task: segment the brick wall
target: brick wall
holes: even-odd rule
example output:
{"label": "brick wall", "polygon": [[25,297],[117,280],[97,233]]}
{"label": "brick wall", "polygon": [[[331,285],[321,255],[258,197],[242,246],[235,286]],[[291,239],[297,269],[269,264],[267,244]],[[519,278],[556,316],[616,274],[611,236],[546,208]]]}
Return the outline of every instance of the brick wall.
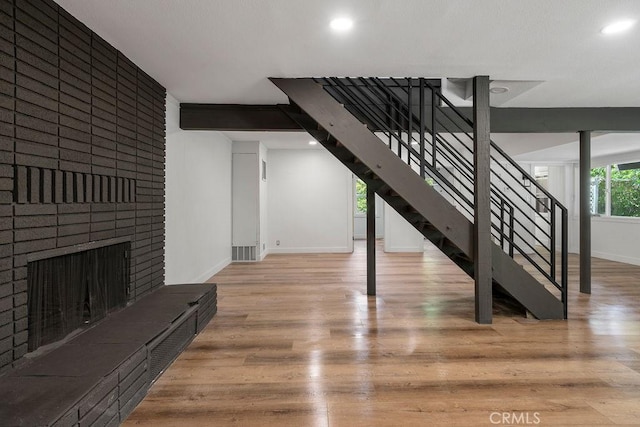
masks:
{"label": "brick wall", "polygon": [[27,352],[27,256],[31,253],[117,237],[130,237],[132,246],[130,299],[135,299],[164,283],[164,172],[165,150],[165,89],[119,52],[51,0],[0,0],[0,372],[7,370]]}

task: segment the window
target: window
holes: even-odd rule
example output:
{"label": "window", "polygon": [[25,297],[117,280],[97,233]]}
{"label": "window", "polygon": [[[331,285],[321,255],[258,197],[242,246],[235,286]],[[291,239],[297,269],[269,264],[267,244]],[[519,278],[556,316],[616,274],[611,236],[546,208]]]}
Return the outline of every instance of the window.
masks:
{"label": "window", "polygon": [[595,168],[591,170],[591,184],[590,199],[591,213],[595,214],[606,215],[606,205],[607,195],[606,191],[607,175],[607,168],[602,167],[600,168]]}
{"label": "window", "polygon": [[356,214],[366,214],[367,210],[367,186],[362,180],[358,179],[356,181]]}
{"label": "window", "polygon": [[640,217],[640,164],[635,163],[633,164],[624,164],[610,165],[606,167],[591,169],[591,212],[595,214],[628,217]]}

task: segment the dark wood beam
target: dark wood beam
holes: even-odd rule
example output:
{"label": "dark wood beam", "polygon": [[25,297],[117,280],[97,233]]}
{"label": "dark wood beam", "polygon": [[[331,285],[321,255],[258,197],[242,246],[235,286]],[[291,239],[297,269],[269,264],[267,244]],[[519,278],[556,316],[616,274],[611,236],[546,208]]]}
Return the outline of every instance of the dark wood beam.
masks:
{"label": "dark wood beam", "polygon": [[301,127],[285,114],[281,106],[273,105],[251,105],[229,104],[197,104],[181,103],[180,108],[180,128],[184,130],[207,130],[230,131],[302,131]]}
{"label": "dark wood beam", "polygon": [[[571,133],[585,130],[617,132],[640,132],[640,107],[604,107],[582,108],[507,108],[491,107],[491,133]],[[467,117],[472,117],[473,111],[471,107],[458,108]]]}
{"label": "dark wood beam", "polygon": [[[491,107],[491,133],[555,133],[578,132],[586,129],[597,131],[622,132],[640,132],[640,107],[566,108],[505,108]],[[185,130],[253,131],[302,131],[301,127],[288,117],[282,109],[291,107],[284,105],[203,104],[182,103],[180,111],[180,127]],[[462,107],[458,109],[469,119],[474,115],[471,107]],[[448,117],[455,117],[455,113],[447,112]],[[449,109],[443,108],[445,112]]]}

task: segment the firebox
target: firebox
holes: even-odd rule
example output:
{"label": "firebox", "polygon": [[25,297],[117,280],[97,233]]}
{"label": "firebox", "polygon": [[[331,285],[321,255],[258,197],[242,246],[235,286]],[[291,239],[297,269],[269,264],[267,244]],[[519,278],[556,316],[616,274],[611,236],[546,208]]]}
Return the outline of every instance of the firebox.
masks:
{"label": "firebox", "polygon": [[130,280],[130,241],[116,243],[108,242],[95,242],[70,248],[61,249],[40,254],[29,261],[27,266],[28,342],[28,351],[33,351],[42,346],[56,342],[104,317],[110,312],[127,305]]}

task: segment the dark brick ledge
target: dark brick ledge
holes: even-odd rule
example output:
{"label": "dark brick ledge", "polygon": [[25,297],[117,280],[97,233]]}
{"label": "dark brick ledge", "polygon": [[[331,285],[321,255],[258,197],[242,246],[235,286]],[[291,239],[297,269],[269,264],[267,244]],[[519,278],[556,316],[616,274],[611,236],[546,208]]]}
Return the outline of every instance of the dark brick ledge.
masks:
{"label": "dark brick ledge", "polygon": [[164,371],[211,319],[217,310],[217,289],[215,284],[164,286],[123,309],[110,315],[99,323],[58,348],[25,363],[19,368],[0,377],[0,419],[3,426],[69,426],[102,425],[117,426],[127,417],[144,397],[153,381]]}

